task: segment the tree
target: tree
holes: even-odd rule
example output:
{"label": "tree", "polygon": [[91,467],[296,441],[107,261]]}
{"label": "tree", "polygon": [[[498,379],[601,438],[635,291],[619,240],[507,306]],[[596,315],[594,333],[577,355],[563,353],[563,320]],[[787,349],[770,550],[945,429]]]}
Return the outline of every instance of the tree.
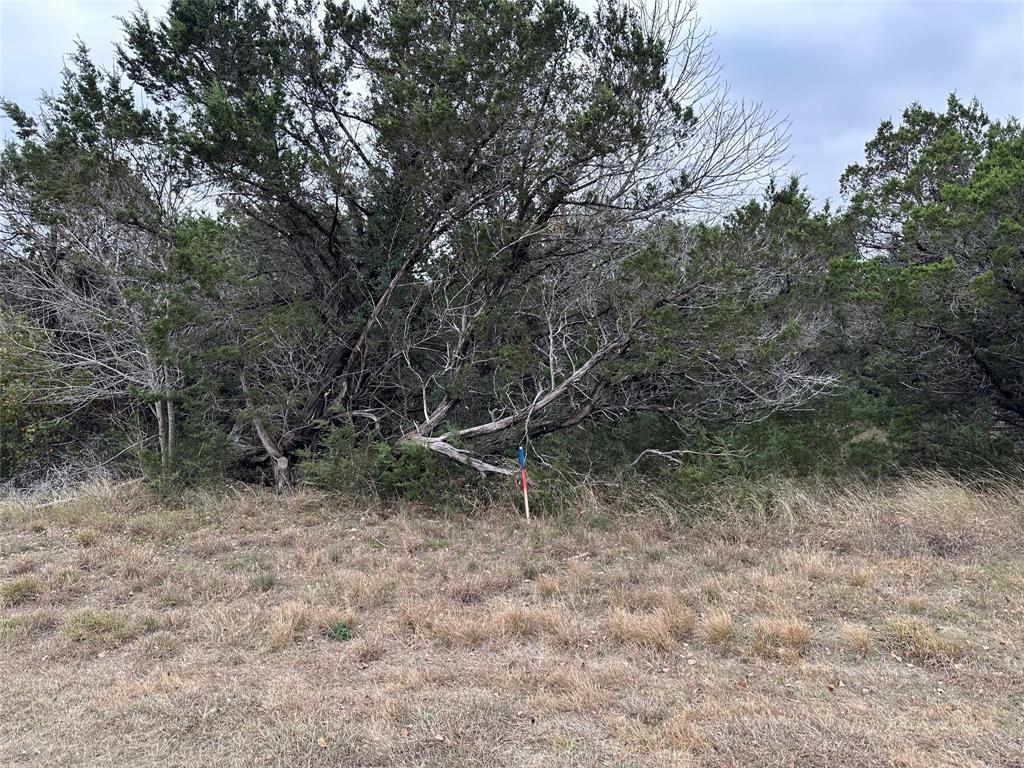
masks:
{"label": "tree", "polygon": [[18,140],[6,146],[0,167],[0,299],[33,333],[9,324],[2,340],[8,354],[20,358],[19,377],[29,382],[20,403],[27,406],[63,406],[74,411],[103,403],[130,413],[147,408],[155,426],[161,467],[166,471],[174,460],[179,407],[189,384],[188,359],[198,353],[193,339],[202,318],[196,300],[218,271],[213,259],[193,261],[189,241],[206,227],[193,211],[202,193],[184,158],[165,142],[170,119],[161,113],[135,107],[132,90],[118,76],[100,71],[80,45],[66,70],[60,94],[45,99],[37,119],[9,102],[3,107],[16,126]]}
{"label": "tree", "polygon": [[945,113],[935,113],[915,104],[907,109],[899,126],[886,121],[866,148],[866,162],[849,168],[842,179],[843,191],[851,201],[845,225],[860,254],[836,264],[835,277],[859,301],[849,309],[849,332],[862,340],[866,368],[877,381],[897,382],[908,398],[923,397],[934,416],[976,422],[994,419],[994,424],[1019,430],[1024,424],[1024,134],[1016,120],[992,123],[977,102],[964,103],[950,95]]}
{"label": "tree", "polygon": [[758,108],[731,104],[691,5],[605,3],[590,17],[566,1],[448,0],[432,3],[378,0],[361,9],[341,1],[176,0],[157,22],[140,10],[128,23],[120,61],[129,78],[167,111],[180,117],[169,137],[198,164],[252,244],[253,272],[261,277],[246,317],[238,389],[279,484],[287,484],[294,452],[314,444],[327,424],[352,419],[394,442],[413,442],[485,472],[509,472],[477,455],[514,433],[539,435],[638,407],[670,408],[669,389],[648,375],[638,341],[653,338],[671,313],[688,317],[699,311],[699,290],[687,276],[686,216],[715,211],[737,191],[770,171],[784,140],[775,120]]}

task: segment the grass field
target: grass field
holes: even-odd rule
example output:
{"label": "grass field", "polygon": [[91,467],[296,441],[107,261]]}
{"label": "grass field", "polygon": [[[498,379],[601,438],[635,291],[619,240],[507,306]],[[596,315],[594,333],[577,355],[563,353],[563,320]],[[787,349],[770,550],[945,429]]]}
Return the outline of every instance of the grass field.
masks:
{"label": "grass field", "polygon": [[134,486],[95,487],[66,502],[0,501],[0,766],[425,766],[1024,766],[1024,489],[1008,485],[975,492],[940,477],[876,489],[779,488],[770,504],[726,500],[706,512],[714,521],[682,525],[669,509],[617,516],[613,506],[581,502],[579,514],[525,524],[506,509],[449,518],[408,510],[355,504],[306,491],[282,497],[248,490],[163,505]]}

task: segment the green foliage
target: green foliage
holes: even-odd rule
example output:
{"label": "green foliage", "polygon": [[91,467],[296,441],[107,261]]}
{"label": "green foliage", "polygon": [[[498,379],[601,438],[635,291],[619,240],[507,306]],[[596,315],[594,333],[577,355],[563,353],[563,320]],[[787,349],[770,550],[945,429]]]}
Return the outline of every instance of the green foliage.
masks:
{"label": "green foliage", "polygon": [[204,419],[201,414],[184,413],[176,432],[174,456],[168,465],[162,465],[159,453],[152,449],[136,448],[135,455],[140,467],[151,488],[161,495],[170,496],[180,493],[183,488],[201,487],[225,477],[237,465],[239,454],[224,428],[217,424]]}
{"label": "green foliage", "polygon": [[[1024,344],[1018,331],[1024,324],[1024,208],[1019,203],[1024,184],[1024,135],[1018,122],[991,123],[977,103],[964,104],[951,95],[945,113],[934,113],[914,104],[905,111],[900,126],[885,122],[868,146],[866,163],[849,167],[842,184],[852,203],[840,222],[860,248],[858,255],[834,262],[829,278],[858,334],[849,341],[854,367],[866,385],[884,393],[894,409],[892,421],[900,423],[909,461],[1005,464],[1013,456],[1013,432],[1024,426]],[[915,424],[909,427],[903,413],[914,413]]]}
{"label": "green foliage", "polygon": [[467,469],[444,459],[420,445],[403,442],[396,447],[382,444],[378,446],[374,467],[374,485],[383,497],[419,502],[432,506],[457,509],[481,487],[481,478],[472,476]]}
{"label": "green foliage", "polygon": [[305,451],[300,455],[302,460],[301,468],[303,479],[318,487],[329,490],[353,494],[362,494],[372,490],[377,476],[377,453],[385,447],[376,444],[371,440],[359,440],[351,420],[346,420],[334,425],[326,432],[321,445],[316,448]]}
{"label": "green foliage", "polygon": [[63,410],[46,402],[37,392],[38,387],[49,380],[62,378],[63,373],[46,362],[36,350],[47,343],[43,331],[33,328],[0,305],[0,482],[11,478],[19,468],[42,463],[68,438],[72,423]]}
{"label": "green foliage", "polygon": [[350,494],[376,494],[383,498],[410,501],[438,507],[460,505],[482,489],[482,481],[464,467],[453,463],[417,444],[404,442],[394,447],[372,436],[358,436],[352,423],[346,420],[332,426],[325,434],[323,444],[316,449],[303,452],[301,469],[303,479],[318,487]]}
{"label": "green foliage", "polygon": [[[993,124],[978,104],[951,97],[942,113],[911,104],[898,122],[885,121],[841,181],[846,209],[816,208],[795,178],[769,184],[763,195],[709,223],[688,221],[685,214],[725,192],[701,176],[760,154],[736,136],[762,133],[759,120],[727,105],[691,104],[692,88],[673,88],[673,43],[634,5],[608,1],[587,14],[568,0],[472,0],[266,3],[259,0],[173,0],[158,21],[140,9],[127,21],[116,73],[97,68],[81,45],[71,57],[59,93],[44,99],[37,116],[4,102],[16,136],[0,158],[0,268],[13,287],[0,286],[0,479],[49,460],[61,444],[100,435],[116,456],[132,457],[166,494],[229,473],[272,476],[283,487],[296,478],[333,491],[449,506],[492,493],[480,476],[408,437],[431,438],[507,466],[520,439],[545,457],[532,465],[534,511],[542,515],[577,505],[579,473],[625,480],[641,472],[689,500],[728,480],[752,488],[772,474],[889,473],[911,467],[1004,468],[1020,457],[1024,414],[1024,132],[1015,120]],[[701,161],[700,137],[722,123],[719,145]],[[704,50],[700,37],[680,49],[699,60]],[[260,568],[258,589],[277,578]],[[510,481],[496,491],[516,498]]]}
{"label": "green foliage", "polygon": [[[753,424],[694,427],[673,439],[675,444],[689,452],[671,463],[652,456],[637,467],[661,481],[671,494],[685,501],[699,502],[727,487],[732,494],[746,488],[755,489],[774,477],[862,476],[877,477],[897,475],[909,469],[942,469],[970,474],[1014,471],[1020,466],[1015,456],[1013,437],[980,414],[966,420],[932,414],[927,407],[909,402],[895,391],[883,394],[849,386],[842,395],[813,403],[803,412],[776,415]],[[674,443],[672,438],[658,441],[662,445]]]}
{"label": "green foliage", "polygon": [[327,630],[327,634],[330,639],[341,642],[349,640],[354,637],[354,632],[352,628],[347,622],[340,620],[330,624]]}

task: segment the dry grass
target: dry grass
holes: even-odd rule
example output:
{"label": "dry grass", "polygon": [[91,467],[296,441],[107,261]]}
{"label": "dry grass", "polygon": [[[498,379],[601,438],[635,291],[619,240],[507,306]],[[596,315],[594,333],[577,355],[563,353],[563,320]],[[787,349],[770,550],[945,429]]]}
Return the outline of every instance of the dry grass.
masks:
{"label": "dry grass", "polygon": [[702,623],[703,635],[708,645],[713,646],[725,646],[732,642],[735,632],[733,620],[729,613],[723,610],[715,610]]}
{"label": "dry grass", "polygon": [[803,654],[811,642],[811,630],[805,622],[792,618],[774,618],[758,621],[754,627],[754,650],[757,654],[767,658],[777,657],[790,660]]}
{"label": "dry grass", "polygon": [[670,748],[689,753],[696,751],[702,744],[695,730],[692,713],[684,712],[672,716],[664,722],[663,736],[666,743]]}
{"label": "dry grass", "polygon": [[897,617],[886,621],[884,628],[884,635],[892,650],[907,659],[938,664],[950,663],[967,658],[972,654],[969,642],[958,632],[952,635],[941,635],[938,630],[919,619],[911,617]]}
{"label": "dry grass", "polygon": [[609,612],[606,621],[609,633],[619,643],[636,645],[641,648],[648,648],[660,651],[670,651],[675,648],[677,641],[663,615],[659,613],[646,614],[633,612],[618,608]]}
{"label": "dry grass", "polygon": [[779,487],[767,503],[721,498],[709,513],[717,522],[672,523],[695,513],[663,507],[642,514],[588,505],[575,520],[535,520],[529,527],[503,509],[443,521],[400,509],[367,508],[308,491],[280,497],[250,489],[183,500],[171,509],[134,487],[98,486],[62,503],[0,502],[0,765],[49,766],[683,766],[1018,766],[1024,731],[1020,694],[1024,671],[1024,554],[1021,550],[1024,491],[1012,485],[976,491],[939,477],[880,488]]}
{"label": "dry grass", "polygon": [[869,628],[858,625],[847,625],[841,628],[842,639],[844,644],[849,651],[854,654],[861,657],[865,657],[871,652],[873,645],[873,640],[871,632]]}
{"label": "dry grass", "polygon": [[298,601],[289,601],[272,608],[267,619],[267,648],[272,651],[278,651],[290,645],[297,639],[311,641],[316,636],[326,635],[335,639],[347,639],[354,633],[357,620],[353,612],[344,612],[327,608],[311,606]]}
{"label": "dry grass", "polygon": [[16,578],[0,583],[0,607],[12,607],[26,603],[34,599],[42,589],[42,585],[38,578],[29,576]]}

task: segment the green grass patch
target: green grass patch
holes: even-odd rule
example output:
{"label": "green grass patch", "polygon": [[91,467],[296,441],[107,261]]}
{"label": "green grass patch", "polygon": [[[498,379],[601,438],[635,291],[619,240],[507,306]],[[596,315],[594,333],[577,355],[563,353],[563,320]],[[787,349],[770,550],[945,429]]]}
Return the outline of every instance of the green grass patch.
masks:
{"label": "green grass patch", "polygon": [[71,615],[61,628],[61,635],[71,646],[93,650],[99,650],[116,647],[127,642],[153,627],[153,622],[140,621],[122,611],[112,610],[82,609]]}
{"label": "green grass patch", "polygon": [[946,664],[970,657],[973,653],[969,644],[962,636],[944,635],[921,619],[914,617],[896,617],[887,621],[883,631],[883,637],[890,648],[905,659],[936,664]]}
{"label": "green grass patch", "polygon": [[227,570],[234,572],[244,572],[267,571],[273,570],[273,563],[271,557],[265,553],[253,552],[241,556],[227,564]]}
{"label": "green grass patch", "polygon": [[238,573],[251,573],[250,588],[254,591],[263,593],[268,592],[281,580],[274,569],[273,561],[270,556],[264,553],[256,552],[243,555],[228,563],[226,567],[230,571]]}
{"label": "green grass patch", "polygon": [[337,621],[332,623],[328,626],[327,633],[328,637],[336,641],[342,642],[354,638],[354,631],[351,625],[345,621]]}
{"label": "green grass patch", "polygon": [[28,637],[31,629],[30,623],[25,617],[19,616],[4,618],[0,619],[0,647],[22,641]]}
{"label": "green grass patch", "polygon": [[24,604],[35,599],[42,590],[42,583],[35,577],[22,577],[3,582],[0,586],[0,606],[11,607]]}
{"label": "green grass patch", "polygon": [[279,581],[279,577],[275,572],[269,571],[264,571],[254,575],[250,581],[250,585],[253,590],[264,593],[270,591]]}

